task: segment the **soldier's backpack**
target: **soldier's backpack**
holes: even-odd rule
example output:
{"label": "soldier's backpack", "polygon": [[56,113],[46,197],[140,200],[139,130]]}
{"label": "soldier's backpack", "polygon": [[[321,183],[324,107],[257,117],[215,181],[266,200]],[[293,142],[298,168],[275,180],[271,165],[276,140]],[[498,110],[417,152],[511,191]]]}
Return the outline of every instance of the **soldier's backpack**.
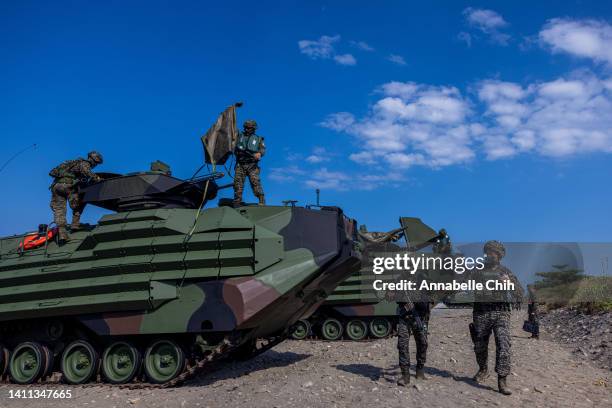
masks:
{"label": "soldier's backpack", "polygon": [[248,153],[253,154],[259,152],[260,150],[263,139],[261,136],[256,135],[252,135],[248,136],[240,132],[236,145],[236,149],[239,151]]}
{"label": "soldier's backpack", "polygon": [[82,159],[78,159],[76,160],[71,160],[65,161],[51,170],[48,175],[56,179],[76,179],[76,175],[73,173],[72,169],[77,162]]}

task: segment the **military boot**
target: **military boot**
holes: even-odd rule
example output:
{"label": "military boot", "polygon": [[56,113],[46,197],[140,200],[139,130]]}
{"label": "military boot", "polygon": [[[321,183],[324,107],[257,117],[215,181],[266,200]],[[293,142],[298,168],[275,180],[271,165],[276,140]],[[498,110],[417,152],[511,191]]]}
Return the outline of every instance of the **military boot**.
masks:
{"label": "military boot", "polygon": [[506,381],[506,376],[498,376],[498,388],[500,393],[504,395],[510,395],[513,393],[508,389]]}
{"label": "military boot", "polygon": [[407,387],[410,383],[410,375],[408,371],[404,372],[402,372],[401,377],[398,379],[397,384],[399,386]]}
{"label": "military boot", "polygon": [[479,370],[473,378],[473,380],[479,383],[485,380],[488,376],[488,368],[486,367],[480,367]]}
{"label": "military boot", "polygon": [[262,195],[258,197],[259,199],[259,204],[260,206],[264,206],[265,204],[265,199],[264,195]]}
{"label": "military boot", "polygon": [[58,245],[64,245],[68,240],[69,242],[70,238],[66,230],[66,226],[58,226]]}
{"label": "military boot", "polygon": [[425,377],[424,371],[424,368],[422,367],[418,367],[417,365],[416,372],[416,379],[420,380],[424,380],[428,379]]}

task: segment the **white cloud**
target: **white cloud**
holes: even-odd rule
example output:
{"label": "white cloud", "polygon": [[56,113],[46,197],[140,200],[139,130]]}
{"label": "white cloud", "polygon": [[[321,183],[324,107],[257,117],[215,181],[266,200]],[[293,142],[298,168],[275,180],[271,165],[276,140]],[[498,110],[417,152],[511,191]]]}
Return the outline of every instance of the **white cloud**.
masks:
{"label": "white cloud", "polygon": [[404,168],[416,165],[427,165],[435,167],[470,161],[475,156],[472,150],[470,136],[473,132],[463,124],[470,112],[469,103],[462,96],[457,87],[431,86],[409,82],[390,82],[381,86],[378,90],[382,95],[364,118],[357,120],[353,115],[343,112],[331,115],[323,122],[323,126],[348,133],[358,138],[362,149],[348,157],[353,161],[367,164],[379,162],[388,163],[391,167]]}
{"label": "white cloud", "polygon": [[317,40],[302,40],[298,42],[300,52],[306,55],[312,59],[328,59],[332,57],[334,53],[334,44],[340,40],[340,35],[332,36],[323,35]]}
{"label": "white cloud", "polygon": [[306,161],[313,164],[316,164],[330,161],[331,159],[331,154],[323,147],[315,147],[310,155],[306,157]]}
{"label": "white cloud", "polygon": [[586,91],[585,88],[585,84],[578,80],[569,80],[559,79],[554,81],[542,84],[539,89],[539,95],[553,99],[560,98],[575,98],[583,96]]}
{"label": "white cloud", "polygon": [[381,92],[388,96],[404,98],[405,99],[409,98],[415,94],[418,89],[418,84],[411,82],[403,82],[393,81],[388,83],[383,84],[380,88]]}
{"label": "white cloud", "polygon": [[492,30],[502,28],[508,25],[508,24],[500,14],[492,10],[482,9],[476,9],[471,7],[467,7],[463,12],[469,24],[473,25],[477,27],[486,32]]}
{"label": "white cloud", "polygon": [[565,157],[588,153],[605,152],[612,153],[612,79],[600,78],[590,72],[577,72],[570,76],[549,81],[524,84],[494,80],[482,81],[475,86],[475,98],[468,98],[453,86],[433,86],[411,82],[391,82],[384,84],[377,89],[379,96],[365,116],[358,118],[347,112],[336,113],[328,116],[321,125],[353,136],[359,148],[348,155],[351,161],[365,165],[386,165],[393,169],[403,169],[415,166],[441,167],[471,162],[480,156],[490,160],[506,159],[521,154],[529,153],[552,157]]}
{"label": "white cloud", "polygon": [[367,43],[363,41],[350,41],[350,44],[354,47],[359,49],[363,51],[367,51],[372,52],[370,51],[375,51],[375,49]]}
{"label": "white cloud", "polygon": [[395,64],[403,66],[407,64],[405,60],[402,56],[394,54],[390,54],[387,58],[387,60]]}
{"label": "white cloud", "polygon": [[[388,118],[433,123],[454,123],[461,122],[470,108],[461,97],[459,91],[453,87],[436,87],[422,86],[410,83],[390,83],[382,86],[383,92],[388,92],[386,97],[376,102],[373,109],[380,119]],[[410,88],[415,89],[412,93]]]}
{"label": "white cloud", "polygon": [[310,172],[304,184],[306,188],[315,188],[342,191],[352,191],[356,190],[369,191],[385,185],[407,179],[404,175],[394,171],[385,171],[376,174],[368,173],[363,173],[351,174],[341,171],[333,171],[324,167]]}
{"label": "white cloud", "polygon": [[355,123],[355,118],[353,114],[346,112],[339,112],[337,113],[330,114],[319,124],[323,127],[338,131],[342,131],[348,128]]}
{"label": "white cloud", "polygon": [[[462,12],[469,26],[487,35],[491,41],[500,45],[507,45],[511,37],[507,34],[500,31],[509,25],[500,14],[492,10],[468,7]],[[458,38],[464,41],[470,46],[471,45],[472,37],[469,33],[460,33]]]}
{"label": "white cloud", "polygon": [[516,155],[516,149],[508,139],[503,135],[492,135],[490,136],[486,136],[483,141],[483,144],[487,159],[493,160],[510,157]]}
{"label": "white cloud", "polygon": [[417,164],[421,165],[425,163],[424,155],[420,154],[394,153],[392,153],[386,156],[387,161],[393,168],[407,168]]}
{"label": "white cloud", "polygon": [[307,187],[324,189],[339,190],[343,191],[349,189],[346,181],[350,181],[351,177],[343,172],[335,171],[330,171],[326,168],[322,168],[311,173],[305,183]]}
{"label": "white cloud", "polygon": [[279,182],[290,182],[294,181],[298,178],[302,178],[306,173],[303,169],[301,169],[294,165],[290,165],[285,167],[273,168],[270,169],[270,173],[268,177],[273,180]]}
{"label": "white cloud", "polygon": [[338,64],[343,65],[351,66],[356,65],[357,62],[353,55],[349,54],[343,54],[341,55],[336,55],[335,54],[334,59]]}
{"label": "white cloud", "polygon": [[517,84],[495,81],[486,81],[481,84],[478,94],[485,107],[485,115],[495,121],[486,133],[494,134],[496,138],[485,138],[483,146],[488,158],[495,159],[529,151],[546,156],[562,157],[581,153],[604,152],[612,152],[612,94],[606,85],[608,80],[598,78],[593,73],[575,73],[571,78],[559,78],[552,81],[532,84],[525,88]]}
{"label": "white cloud", "polygon": [[540,42],[544,45],[549,47],[554,53],[567,53],[578,57],[589,58],[599,62],[604,62],[608,64],[612,64],[612,26],[606,22],[593,20],[579,20],[556,18],[548,21],[539,33]]}
{"label": "white cloud", "polygon": [[377,159],[375,154],[371,152],[367,151],[363,151],[358,153],[353,153],[349,155],[349,159],[357,163],[366,164],[375,164]]}
{"label": "white cloud", "polygon": [[333,59],[337,64],[351,66],[356,65],[357,62],[354,56],[350,54],[337,54],[335,46],[340,40],[340,35],[331,36],[323,35],[317,40],[302,40],[298,41],[298,45],[300,52],[306,55],[313,60],[322,59]]}
{"label": "white cloud", "polygon": [[520,85],[513,83],[494,80],[489,80],[487,81],[483,81],[480,86],[478,92],[480,99],[487,101],[497,100],[499,98],[514,100],[522,98],[525,94],[525,90]]}

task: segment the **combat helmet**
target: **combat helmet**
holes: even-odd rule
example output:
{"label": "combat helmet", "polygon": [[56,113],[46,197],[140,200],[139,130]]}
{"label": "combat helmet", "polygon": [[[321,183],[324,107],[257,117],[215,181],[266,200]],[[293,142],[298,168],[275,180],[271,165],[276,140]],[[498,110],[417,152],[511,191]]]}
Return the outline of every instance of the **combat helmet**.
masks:
{"label": "combat helmet", "polygon": [[256,130],[258,126],[257,122],[255,120],[249,119],[250,120],[246,120],[243,124],[243,128],[245,129],[250,128],[254,130]]}
{"label": "combat helmet", "polygon": [[494,252],[499,253],[500,257],[504,257],[506,253],[504,245],[500,242],[495,240],[490,240],[492,241],[487,241],[484,246],[484,251],[485,253],[490,252]]}
{"label": "combat helmet", "polygon": [[88,153],[88,160],[92,161],[94,163],[98,164],[102,164],[103,162],[103,158],[101,154],[99,152],[95,151],[92,151]]}

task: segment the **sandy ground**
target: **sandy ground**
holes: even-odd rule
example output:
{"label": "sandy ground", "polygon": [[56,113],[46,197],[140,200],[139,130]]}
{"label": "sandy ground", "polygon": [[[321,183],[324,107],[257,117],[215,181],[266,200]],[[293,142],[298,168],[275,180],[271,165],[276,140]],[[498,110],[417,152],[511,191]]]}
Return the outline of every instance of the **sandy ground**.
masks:
{"label": "sandy ground", "polygon": [[[365,342],[287,341],[250,361],[226,363],[214,371],[177,389],[161,390],[120,390],[105,386],[82,388],[57,385],[44,388],[71,390],[72,398],[39,400],[27,399],[9,399],[9,391],[25,389],[9,385],[0,385],[0,407],[98,407],[109,408],[132,407],[350,407],[366,406],[399,407],[415,406],[440,407],[488,406],[519,407],[612,407],[611,371],[594,367],[590,362],[581,360],[565,347],[551,341],[545,331],[540,341],[531,340],[520,329],[525,312],[513,312],[513,371],[508,382],[514,393],[508,398],[496,392],[496,377],[492,374],[485,384],[478,385],[470,380],[477,368],[467,328],[472,315],[470,310],[435,309],[432,317],[426,382],[413,380],[409,388],[398,387],[395,383],[398,374],[396,338]],[[490,341],[490,368],[494,365],[494,342]]]}

